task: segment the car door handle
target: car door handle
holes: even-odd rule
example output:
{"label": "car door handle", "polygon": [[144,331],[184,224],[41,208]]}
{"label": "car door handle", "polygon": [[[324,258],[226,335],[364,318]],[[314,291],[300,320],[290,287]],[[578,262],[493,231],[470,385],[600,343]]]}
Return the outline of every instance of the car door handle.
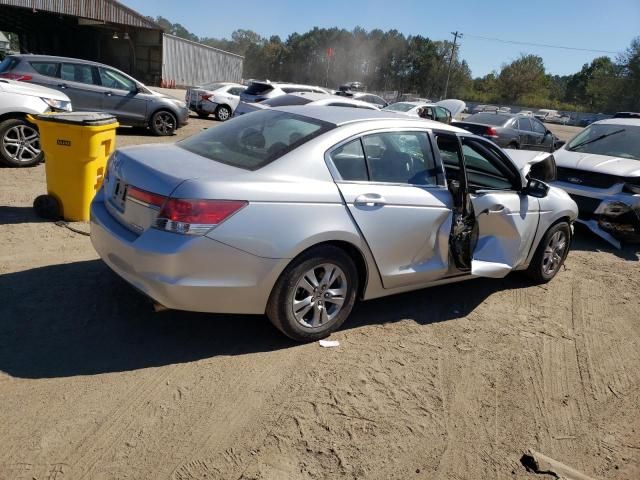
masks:
{"label": "car door handle", "polygon": [[104,95],[108,96],[112,96],[114,94],[110,91],[106,91],[105,93],[104,91]]}
{"label": "car door handle", "polygon": [[489,215],[493,214],[497,214],[508,213],[508,211],[503,204],[496,204],[491,207],[486,209],[485,212]]}
{"label": "car door handle", "polygon": [[366,207],[382,206],[386,204],[385,198],[378,194],[370,193],[368,194],[363,194],[358,196],[354,201],[354,206],[368,206]]}
{"label": "car door handle", "polygon": [[56,86],[62,89],[64,89],[68,88],[68,85],[67,84],[59,84]]}

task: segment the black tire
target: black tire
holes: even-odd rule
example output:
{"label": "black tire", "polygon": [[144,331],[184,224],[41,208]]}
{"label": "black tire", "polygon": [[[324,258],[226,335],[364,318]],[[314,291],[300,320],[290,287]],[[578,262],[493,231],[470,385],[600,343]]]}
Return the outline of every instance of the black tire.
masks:
{"label": "black tire", "polygon": [[61,218],[61,209],[58,201],[53,197],[49,195],[41,195],[35,198],[33,203],[33,207],[37,215],[42,218],[49,220],[57,220]]}
{"label": "black tire", "polygon": [[175,115],[171,112],[167,110],[159,110],[153,114],[149,123],[149,127],[153,134],[157,136],[167,136],[174,135],[177,128],[177,120]]}
{"label": "black tire", "polygon": [[44,156],[40,148],[40,141],[37,127],[23,119],[19,118],[10,118],[0,122],[0,163],[10,167],[28,167],[33,166],[41,162]]}
{"label": "black tire", "polygon": [[[292,261],[280,276],[270,295],[266,313],[275,327],[292,339],[301,342],[310,342],[327,337],[341,326],[350,314],[356,299],[358,288],[358,273],[354,262],[344,250],[334,246],[326,245],[308,250]],[[337,267],[342,275],[335,278],[335,280],[323,289],[322,281],[318,282],[317,293],[308,293],[309,290],[299,286],[312,270],[317,275],[324,276],[331,267]],[[300,308],[298,314],[304,311],[299,320],[294,313],[294,299],[303,298],[302,302],[310,299],[310,309]],[[340,298],[344,301],[336,311],[333,301],[326,299],[330,292],[337,292],[342,289],[346,292],[342,295],[336,295],[336,299]],[[318,312],[319,325],[313,326],[306,324],[316,319],[316,311],[322,312],[323,308],[327,320],[322,322],[323,314]],[[308,315],[309,320],[305,320],[304,315]],[[334,317],[330,318],[332,308]]]}
{"label": "black tire", "polygon": [[215,113],[216,117],[217,120],[223,122],[231,118],[231,108],[226,105],[221,105],[219,106],[218,106]]}
{"label": "black tire", "polygon": [[204,119],[208,117],[209,115],[210,114],[204,111],[197,111],[196,113],[198,117]]}
{"label": "black tire", "polygon": [[[541,284],[546,283],[552,280],[558,272],[563,264],[568,254],[571,242],[571,230],[570,225],[566,222],[562,221],[551,226],[540,242],[526,273],[535,283]],[[561,252],[555,250],[555,265],[550,264],[549,252],[554,250],[552,244],[555,235],[559,235],[564,243],[564,247]],[[553,269],[549,270],[550,265]]]}

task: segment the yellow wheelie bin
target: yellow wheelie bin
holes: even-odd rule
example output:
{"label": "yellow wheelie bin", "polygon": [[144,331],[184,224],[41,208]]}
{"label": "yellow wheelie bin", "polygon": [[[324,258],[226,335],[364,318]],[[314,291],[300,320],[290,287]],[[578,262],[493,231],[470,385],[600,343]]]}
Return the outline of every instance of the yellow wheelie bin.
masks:
{"label": "yellow wheelie bin", "polygon": [[44,153],[47,188],[48,195],[39,197],[33,202],[36,213],[43,217],[53,219],[61,217],[69,221],[89,221],[90,203],[102,184],[106,169],[106,161],[115,148],[116,127],[120,126],[113,115],[95,112],[62,112],[30,116],[29,120],[37,125],[39,130],[41,148]]}

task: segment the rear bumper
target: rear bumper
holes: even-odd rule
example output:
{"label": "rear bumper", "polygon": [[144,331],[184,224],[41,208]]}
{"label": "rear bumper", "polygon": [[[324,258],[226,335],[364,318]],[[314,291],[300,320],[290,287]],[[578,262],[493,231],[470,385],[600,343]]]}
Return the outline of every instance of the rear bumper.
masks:
{"label": "rear bumper", "polygon": [[566,191],[575,201],[579,209],[579,221],[587,226],[597,234],[599,230],[605,233],[604,238],[611,242],[609,236],[615,239],[635,242],[640,241],[640,196],[622,192],[619,184],[615,185],[608,189],[603,189],[581,186],[565,182],[558,181],[553,184]]}
{"label": "rear bumper", "polygon": [[139,236],[131,232],[114,219],[106,209],[101,190],[91,205],[91,242],[104,262],[116,273],[133,286],[157,302],[171,309],[216,313],[263,314],[271,291],[279,272],[281,260],[258,257],[206,237],[179,235],[150,228]]}

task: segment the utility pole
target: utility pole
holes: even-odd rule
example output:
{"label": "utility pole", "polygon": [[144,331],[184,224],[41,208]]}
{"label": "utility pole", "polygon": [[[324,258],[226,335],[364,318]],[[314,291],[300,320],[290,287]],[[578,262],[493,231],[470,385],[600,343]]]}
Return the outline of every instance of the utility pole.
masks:
{"label": "utility pole", "polygon": [[453,42],[451,54],[449,62],[446,81],[444,91],[443,99],[446,99],[447,95],[450,76],[452,64],[455,54],[456,45],[458,37],[462,38],[463,34],[457,31],[451,33],[454,37],[454,42]]}

